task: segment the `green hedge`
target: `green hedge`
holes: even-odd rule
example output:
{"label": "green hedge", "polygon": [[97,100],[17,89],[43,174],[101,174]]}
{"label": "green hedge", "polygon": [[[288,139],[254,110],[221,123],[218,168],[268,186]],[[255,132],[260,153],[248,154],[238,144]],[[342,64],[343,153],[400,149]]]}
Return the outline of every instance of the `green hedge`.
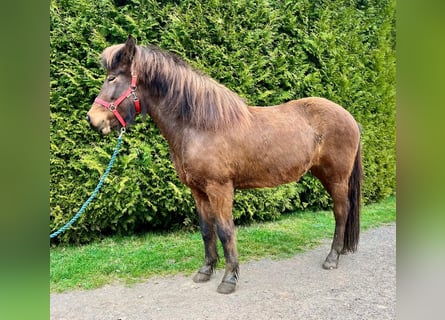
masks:
{"label": "green hedge", "polygon": [[[116,142],[116,136],[102,137],[88,128],[85,116],[106,75],[99,65],[99,53],[110,44],[123,43],[130,33],[142,44],[154,44],[176,53],[196,68],[206,73],[242,96],[252,105],[272,105],[307,96],[322,96],[341,104],[351,112],[362,125],[363,164],[365,169],[364,198],[365,203],[377,201],[395,192],[395,0],[331,1],[287,0],[192,1],[166,1],[52,0],[50,7],[50,151],[50,231],[56,230],[72,217],[91,193],[105,169]],[[126,136],[117,160],[100,193],[77,223],[57,238],[55,242],[83,243],[112,234],[128,234],[150,229],[193,228],[197,227],[197,217],[190,191],[179,182],[170,161],[167,144],[151,120],[139,118]],[[309,208],[328,208],[331,204],[329,197],[317,180],[308,175],[299,182],[272,189],[236,191],[233,215],[238,223],[276,218],[283,212]]]}

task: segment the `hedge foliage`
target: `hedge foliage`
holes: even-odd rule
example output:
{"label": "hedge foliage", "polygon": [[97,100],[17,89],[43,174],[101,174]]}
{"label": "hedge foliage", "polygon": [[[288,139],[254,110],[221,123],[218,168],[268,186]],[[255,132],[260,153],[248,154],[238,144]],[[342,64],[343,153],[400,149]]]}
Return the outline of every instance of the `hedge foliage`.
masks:
{"label": "hedge foliage", "polygon": [[[243,0],[233,1],[211,0],[158,1],[150,0],[113,1],[107,0],[52,0],[50,6],[50,176],[50,228],[52,232],[67,222],[77,211],[93,190],[107,165],[116,142],[116,136],[102,137],[88,128],[85,116],[106,75],[99,65],[99,55],[104,48],[112,44],[123,43],[130,33],[142,44],[154,44],[176,53],[192,65],[238,93],[252,105],[272,105],[307,96],[323,96],[340,104],[350,111],[362,126],[363,161],[365,170],[364,199],[366,203],[377,201],[395,192],[395,0],[389,0]],[[84,243],[110,234],[125,234],[152,229],[166,229],[174,227],[197,227],[197,217],[190,191],[179,182],[170,160],[166,142],[150,119],[139,118],[126,136],[117,160],[100,193],[81,218],[55,241],[60,242]],[[308,208],[326,208],[331,205],[330,198],[317,180],[308,175],[298,182],[271,189],[260,189],[235,192],[234,217],[238,223],[256,220],[274,219],[284,212]]]}

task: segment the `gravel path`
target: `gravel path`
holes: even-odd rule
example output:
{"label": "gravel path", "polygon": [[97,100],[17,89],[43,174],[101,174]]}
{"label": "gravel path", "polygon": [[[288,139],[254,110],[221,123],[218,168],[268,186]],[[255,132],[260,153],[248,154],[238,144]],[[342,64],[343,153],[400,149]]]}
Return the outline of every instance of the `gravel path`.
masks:
{"label": "gravel path", "polygon": [[230,295],[219,295],[216,290],[224,271],[219,269],[209,283],[195,285],[190,276],[185,277],[181,275],[170,277],[151,279],[146,282],[129,287],[124,285],[112,285],[90,291],[75,291],[50,295],[51,319],[57,320],[96,319],[104,320],[175,319],[256,319],[343,319],[396,319],[396,225],[393,224],[362,232],[358,252],[340,257],[338,270],[323,270],[321,266],[330,248],[330,240],[326,240],[317,248],[289,259],[277,261],[265,260],[241,264],[240,269],[240,281],[236,292]]}

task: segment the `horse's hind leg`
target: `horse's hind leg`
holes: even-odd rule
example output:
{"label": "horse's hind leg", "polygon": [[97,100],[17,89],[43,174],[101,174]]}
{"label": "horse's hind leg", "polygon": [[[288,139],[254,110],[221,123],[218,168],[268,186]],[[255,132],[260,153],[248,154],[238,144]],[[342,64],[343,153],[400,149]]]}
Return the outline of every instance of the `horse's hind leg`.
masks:
{"label": "horse's hind leg", "polygon": [[[360,204],[361,194],[362,174],[363,176],[360,150],[359,146],[355,154],[350,167],[346,165],[349,161],[337,161],[336,166],[333,165],[329,166],[329,162],[325,161],[325,168],[315,167],[311,169],[312,173],[320,180],[332,198],[334,204],[333,208],[335,219],[335,230],[331,250],[323,264],[323,268],[328,269],[332,269],[337,268],[340,255],[349,251],[354,252],[356,251],[359,238],[360,228]],[[332,161],[331,164],[336,162]]]}
{"label": "horse's hind leg", "polygon": [[347,169],[341,170],[335,170],[333,166],[329,167],[326,164],[324,168],[315,167],[311,168],[311,172],[319,179],[327,191],[331,196],[333,200],[333,209],[335,220],[335,229],[331,249],[323,264],[323,269],[333,269],[337,268],[340,254],[342,253],[344,244],[344,238],[347,219],[349,210],[348,187],[348,178],[349,174]]}
{"label": "horse's hind leg", "polygon": [[334,203],[333,209],[335,218],[335,230],[331,247],[331,249],[323,265],[323,269],[335,269],[338,265],[339,257],[343,250],[344,242],[345,228],[349,210],[348,187],[347,181],[340,183],[333,183],[327,188],[331,195]]}
{"label": "horse's hind leg", "polygon": [[201,232],[205,249],[205,263],[197,272],[193,279],[194,282],[207,282],[211,277],[218,261],[218,256],[216,244],[216,228],[208,197],[202,192],[192,188],[192,193],[196,203],[200,219]]}

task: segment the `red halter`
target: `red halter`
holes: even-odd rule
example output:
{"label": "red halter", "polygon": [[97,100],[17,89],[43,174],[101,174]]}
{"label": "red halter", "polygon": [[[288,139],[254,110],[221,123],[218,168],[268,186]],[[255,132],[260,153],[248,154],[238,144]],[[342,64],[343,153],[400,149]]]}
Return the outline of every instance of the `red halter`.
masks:
{"label": "red halter", "polygon": [[117,110],[117,107],[127,98],[131,96],[133,97],[135,108],[136,114],[140,114],[140,102],[137,97],[135,92],[136,88],[137,76],[132,76],[131,84],[129,88],[117,99],[113,102],[107,102],[97,97],[94,101],[95,103],[99,104],[109,110],[112,111],[115,116],[124,128],[126,127],[126,123],[122,116],[121,116]]}

